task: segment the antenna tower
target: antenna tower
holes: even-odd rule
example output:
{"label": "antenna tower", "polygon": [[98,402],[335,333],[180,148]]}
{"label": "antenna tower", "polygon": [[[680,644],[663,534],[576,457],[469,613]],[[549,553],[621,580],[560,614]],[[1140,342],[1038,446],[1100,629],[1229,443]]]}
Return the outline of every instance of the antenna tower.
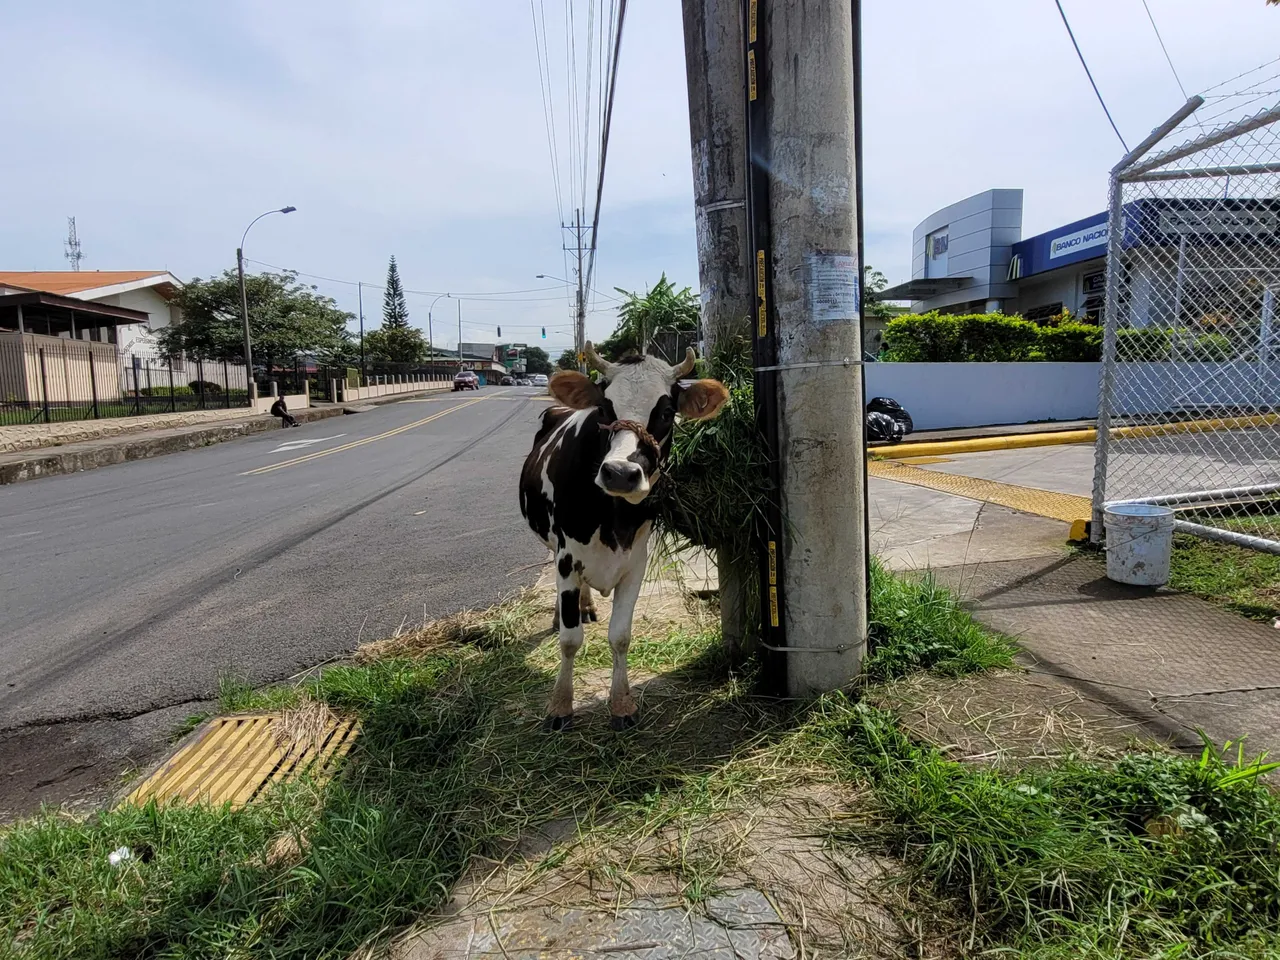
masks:
{"label": "antenna tower", "polygon": [[65,244],[64,255],[71,265],[71,270],[76,272],[80,271],[80,263],[84,256],[81,250],[81,245],[77,233],[75,216],[68,218],[68,235]]}

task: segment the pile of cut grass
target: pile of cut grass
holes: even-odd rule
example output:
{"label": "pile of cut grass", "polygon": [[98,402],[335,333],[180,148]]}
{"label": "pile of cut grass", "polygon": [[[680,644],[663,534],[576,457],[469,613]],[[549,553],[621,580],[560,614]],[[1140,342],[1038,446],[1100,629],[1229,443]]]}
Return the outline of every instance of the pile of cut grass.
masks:
{"label": "pile of cut grass", "polygon": [[915,744],[901,731],[892,715],[860,704],[846,730],[841,760],[852,777],[865,779],[873,787],[874,811],[844,835],[845,841],[877,845],[905,862],[916,885],[944,901],[961,917],[967,948],[1045,957],[1273,957],[1280,948],[1280,873],[1275,855],[1280,834],[1280,799],[1256,778],[1277,766],[1221,754],[1207,746],[1198,759],[1157,752],[1132,753],[1111,764],[1067,761],[1010,775],[954,762],[932,747]]}

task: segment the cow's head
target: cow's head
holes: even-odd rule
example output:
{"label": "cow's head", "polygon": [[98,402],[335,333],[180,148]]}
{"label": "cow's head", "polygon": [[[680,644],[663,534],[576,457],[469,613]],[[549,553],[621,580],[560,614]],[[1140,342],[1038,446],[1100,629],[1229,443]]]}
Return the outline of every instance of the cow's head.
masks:
{"label": "cow's head", "polygon": [[598,408],[601,415],[602,445],[607,445],[594,482],[607,493],[637,504],[647,496],[657,480],[670,440],[677,414],[686,419],[708,419],[718,414],[728,397],[728,389],[716,380],[681,381],[694,370],[695,352],[689,348],[683,361],[673,366],[663,360],[647,355],[627,357],[615,364],[601,359],[588,341],[585,349],[592,366],[604,377],[599,385],[577,371],[555,373],[549,384],[550,393],[564,405],[576,409]]}

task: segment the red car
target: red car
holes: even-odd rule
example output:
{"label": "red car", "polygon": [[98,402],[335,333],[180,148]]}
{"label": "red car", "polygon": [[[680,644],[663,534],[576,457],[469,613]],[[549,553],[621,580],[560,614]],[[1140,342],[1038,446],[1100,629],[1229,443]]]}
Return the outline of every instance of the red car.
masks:
{"label": "red car", "polygon": [[454,376],[452,390],[457,391],[469,389],[474,390],[478,390],[480,386],[479,376],[474,371],[462,371]]}

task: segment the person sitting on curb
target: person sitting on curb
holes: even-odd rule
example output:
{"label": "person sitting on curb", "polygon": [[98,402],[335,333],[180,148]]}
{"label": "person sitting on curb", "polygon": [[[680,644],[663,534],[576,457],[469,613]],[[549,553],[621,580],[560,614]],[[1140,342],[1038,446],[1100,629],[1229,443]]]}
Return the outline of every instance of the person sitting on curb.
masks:
{"label": "person sitting on curb", "polygon": [[288,412],[284,397],[280,396],[272,406],[270,410],[271,415],[281,418],[283,428],[300,426],[299,422],[291,415]]}

